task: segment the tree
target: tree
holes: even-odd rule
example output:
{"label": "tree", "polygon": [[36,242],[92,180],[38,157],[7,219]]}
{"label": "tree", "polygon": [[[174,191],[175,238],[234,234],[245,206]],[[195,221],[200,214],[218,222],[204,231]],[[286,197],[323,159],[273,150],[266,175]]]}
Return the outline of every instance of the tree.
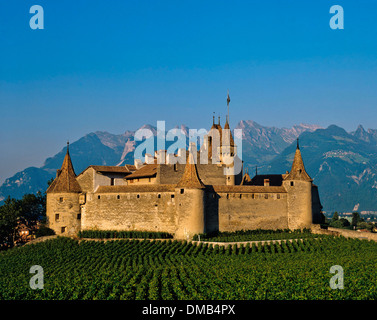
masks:
{"label": "tree", "polygon": [[17,225],[17,222],[20,217],[21,211],[20,201],[15,199],[8,197],[0,208],[0,246],[13,246],[14,239],[15,235],[15,229]]}
{"label": "tree", "polygon": [[352,227],[356,227],[359,221],[360,222],[363,220],[360,217],[359,213],[357,212],[353,212],[352,215],[352,221],[351,223]]}
{"label": "tree", "polygon": [[[17,225],[20,223],[24,223],[29,227],[33,227],[39,222],[44,222],[46,219],[46,193],[37,192],[36,194],[26,194],[19,200],[8,197],[0,208],[0,247],[12,247],[18,235],[16,232]],[[41,233],[51,232],[42,229]],[[52,183],[51,179],[48,184]]]}
{"label": "tree", "polygon": [[331,222],[334,222],[340,219],[339,218],[338,212],[334,212],[334,214],[331,220]]}
{"label": "tree", "polygon": [[32,194],[25,194],[21,200],[20,199],[21,213],[21,217],[30,223],[36,222],[37,220],[41,220],[46,214],[46,198],[41,192],[37,192],[37,194],[36,195]]}
{"label": "tree", "polygon": [[47,183],[49,187],[51,185],[54,180],[54,178],[50,178]]}
{"label": "tree", "polygon": [[338,228],[346,228],[350,226],[350,224],[348,220],[344,218],[339,218],[341,219],[338,219],[334,221],[331,220],[330,225],[331,227]]}
{"label": "tree", "polygon": [[345,219],[346,218],[342,218],[340,219],[339,220],[339,221],[342,225],[344,227],[349,227],[350,225],[350,224],[349,220]]}

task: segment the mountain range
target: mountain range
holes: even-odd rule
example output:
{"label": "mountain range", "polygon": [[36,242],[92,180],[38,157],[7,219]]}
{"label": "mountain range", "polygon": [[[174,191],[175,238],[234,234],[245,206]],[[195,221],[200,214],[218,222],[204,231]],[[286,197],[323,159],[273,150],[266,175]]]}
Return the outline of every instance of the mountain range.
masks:
{"label": "mountain range", "polygon": [[[272,173],[283,173],[290,170],[296,146],[296,140],[299,136],[299,142],[306,169],[318,187],[322,204],[326,213],[330,213],[334,211],[342,212],[361,211],[377,211],[377,130],[371,129],[366,130],[360,125],[354,132],[347,132],[334,124],[325,129],[315,125],[302,124],[287,128],[266,127],[250,120],[241,120],[235,128],[242,129],[242,158],[244,162],[244,168],[253,176],[256,165],[259,173],[265,174]],[[122,134],[113,134],[106,132],[98,131],[87,135],[70,144],[70,153],[75,170],[78,174],[90,165],[116,165],[133,164],[134,150],[140,142],[134,140],[135,131],[127,131]],[[47,187],[47,181],[56,176],[56,170],[60,168],[66,152],[66,146],[59,153],[45,160],[44,164],[40,168],[30,167],[5,180],[0,187],[0,202],[8,196],[19,198],[28,193],[35,193],[39,191],[45,191]],[[149,129],[155,134],[157,129],[150,125],[145,125],[141,128]],[[183,130],[187,135],[189,128],[184,125],[175,127]],[[170,147],[167,142],[166,148]]]}

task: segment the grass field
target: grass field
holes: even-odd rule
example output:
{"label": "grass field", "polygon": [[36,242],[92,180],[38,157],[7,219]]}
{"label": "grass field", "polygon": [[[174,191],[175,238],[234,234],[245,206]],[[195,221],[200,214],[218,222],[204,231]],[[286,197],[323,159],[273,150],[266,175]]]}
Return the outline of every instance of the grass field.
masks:
{"label": "grass field", "polygon": [[[0,299],[165,299],[346,299],[377,299],[377,243],[364,240],[348,239],[340,237],[322,236],[318,239],[310,238],[284,242],[280,244],[243,246],[239,248],[228,246],[211,246],[202,243],[198,246],[190,243],[167,240],[163,241],[153,240],[79,241],[67,238],[59,238],[8,250],[0,253]],[[44,289],[32,290],[29,285],[30,278],[34,275],[28,272],[33,265],[40,265],[44,271]],[[331,289],[329,283],[331,277],[330,268],[334,265],[342,266],[344,273],[344,289]]]}

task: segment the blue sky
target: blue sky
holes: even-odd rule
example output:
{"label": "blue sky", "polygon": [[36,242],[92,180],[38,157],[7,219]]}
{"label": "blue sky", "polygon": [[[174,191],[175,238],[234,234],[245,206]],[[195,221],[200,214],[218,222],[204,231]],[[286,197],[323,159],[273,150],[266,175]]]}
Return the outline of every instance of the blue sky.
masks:
{"label": "blue sky", "polygon": [[[48,1],[0,0],[0,164],[0,181],[29,166],[41,166],[45,158],[53,155],[63,148],[67,140],[74,141],[88,133],[100,130],[118,133],[136,129],[146,123],[156,125],[157,120],[165,120],[167,129],[181,123],[193,128],[209,128],[213,112],[225,119],[227,88],[231,95],[230,116],[232,128],[241,120],[253,120],[265,126],[288,127],[302,122],[325,126],[336,124],[352,132],[360,123],[366,128],[376,128],[377,110],[377,1],[280,1],[194,1],[126,1],[82,0]],[[329,27],[330,7],[336,3],[344,8],[344,30],[333,30]],[[37,4],[44,8],[44,30],[33,30],[29,27],[30,7]]]}

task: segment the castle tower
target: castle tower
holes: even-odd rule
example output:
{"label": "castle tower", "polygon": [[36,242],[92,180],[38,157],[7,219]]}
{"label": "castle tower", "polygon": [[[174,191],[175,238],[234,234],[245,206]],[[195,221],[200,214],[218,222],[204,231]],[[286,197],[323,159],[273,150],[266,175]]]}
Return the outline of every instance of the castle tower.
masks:
{"label": "castle tower", "polygon": [[228,112],[226,120],[222,134],[221,146],[220,151],[221,161],[225,166],[224,172],[226,176],[226,185],[235,185],[236,183],[235,161],[238,160],[236,156],[237,152],[237,148],[236,148],[230,127],[229,122],[229,105],[230,101],[229,92],[228,90],[227,100],[227,104]]}
{"label": "castle tower", "polygon": [[69,143],[67,143],[67,150],[61,169],[57,171],[57,176],[47,190],[46,211],[47,219],[49,227],[54,230],[57,235],[67,235],[69,236],[77,234],[81,227],[81,213],[79,199],[80,193],[82,192],[79,184],[76,179],[76,175],[73,168],[69,152]]}
{"label": "castle tower", "polygon": [[215,124],[215,118],[213,115],[213,123],[211,128],[207,135],[208,141],[208,163],[219,163],[220,161],[220,151],[222,135],[222,128],[220,122],[220,117],[218,117],[218,122],[219,123]]}
{"label": "castle tower", "polygon": [[175,189],[176,200],[177,224],[177,229],[174,236],[178,239],[183,239],[187,240],[192,238],[196,234],[200,234],[205,232],[205,186],[199,177],[192,153],[190,153],[188,161],[185,166],[185,169],[183,174]]}
{"label": "castle tower", "polygon": [[306,171],[304,165],[297,138],[297,146],[291,170],[288,175],[284,179],[283,183],[288,193],[287,198],[288,206],[288,225],[289,229],[299,229],[310,228],[312,223],[312,180]]}

